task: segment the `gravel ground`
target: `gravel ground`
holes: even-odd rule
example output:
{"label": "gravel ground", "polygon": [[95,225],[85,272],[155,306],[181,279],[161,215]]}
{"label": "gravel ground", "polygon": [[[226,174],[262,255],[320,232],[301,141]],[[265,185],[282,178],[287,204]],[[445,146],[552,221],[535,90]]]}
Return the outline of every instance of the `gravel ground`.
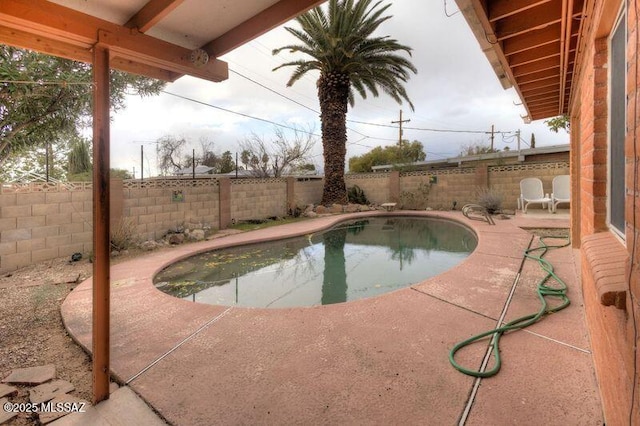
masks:
{"label": "gravel ground", "polygon": [[[60,306],[64,299],[77,284],[91,275],[92,265],[87,260],[71,263],[65,258],[34,265],[4,276],[0,278],[0,366],[0,378],[6,377],[13,369],[51,364],[55,364],[57,377],[71,382],[75,387],[74,395],[90,401],[92,393],[91,365],[89,356],[66,334],[61,318]],[[28,414],[20,414],[7,424],[14,425],[27,425],[38,424],[36,419]],[[28,402],[28,386],[16,386],[20,389],[18,395],[10,398],[12,402]]]}

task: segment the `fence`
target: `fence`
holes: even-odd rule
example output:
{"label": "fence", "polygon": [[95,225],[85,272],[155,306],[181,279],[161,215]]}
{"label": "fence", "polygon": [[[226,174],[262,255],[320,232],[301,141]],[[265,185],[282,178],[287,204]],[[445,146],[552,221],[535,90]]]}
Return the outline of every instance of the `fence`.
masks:
{"label": "fence", "polygon": [[[233,180],[226,178],[168,179],[153,179],[145,181],[113,181],[111,187],[112,226],[123,218],[128,218],[141,239],[159,239],[168,231],[186,223],[200,223],[216,228],[224,228],[235,221],[286,215],[291,207],[319,203],[322,196],[322,180],[290,177],[273,179],[243,179]],[[76,183],[36,183],[3,185],[0,195],[0,273],[5,273],[34,263],[70,255],[76,252],[89,253],[92,249],[92,183]],[[542,179],[545,192],[551,192],[551,181],[555,176],[569,173],[569,163],[561,161],[513,165],[468,167],[404,173],[393,172],[362,174],[350,174],[345,177],[347,187],[358,185],[372,203],[380,204],[389,201],[398,201],[404,192],[416,192],[423,185],[429,185],[428,205],[435,209],[450,209],[455,200],[458,206],[474,201],[477,188],[489,188],[502,196],[504,208],[515,209],[521,179],[534,176]]]}

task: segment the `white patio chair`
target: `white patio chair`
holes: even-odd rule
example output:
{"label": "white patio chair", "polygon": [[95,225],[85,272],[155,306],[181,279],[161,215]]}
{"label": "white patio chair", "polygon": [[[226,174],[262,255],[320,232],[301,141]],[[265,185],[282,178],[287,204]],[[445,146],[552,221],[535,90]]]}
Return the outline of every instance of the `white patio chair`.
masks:
{"label": "white patio chair", "polygon": [[552,191],[551,195],[552,203],[552,210],[554,214],[557,209],[557,205],[560,203],[570,203],[570,176],[568,175],[555,176],[552,182]]}
{"label": "white patio chair", "polygon": [[519,205],[526,215],[528,204],[541,204],[551,212],[552,201],[548,194],[544,193],[542,182],[539,178],[525,178],[520,181],[520,187],[521,191]]}

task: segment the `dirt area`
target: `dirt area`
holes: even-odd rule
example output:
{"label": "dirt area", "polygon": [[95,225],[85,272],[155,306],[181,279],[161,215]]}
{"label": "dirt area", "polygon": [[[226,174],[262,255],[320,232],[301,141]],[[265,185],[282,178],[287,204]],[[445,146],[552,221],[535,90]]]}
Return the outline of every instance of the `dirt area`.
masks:
{"label": "dirt area", "polygon": [[[21,269],[0,277],[0,380],[9,375],[13,369],[51,364],[55,365],[57,378],[67,380],[76,387],[71,394],[89,401],[92,399],[91,359],[71,338],[66,332],[61,319],[60,306],[71,290],[82,281],[92,275],[92,264],[86,259],[70,263],[70,258],[60,258]],[[12,425],[31,425],[38,424],[35,416],[21,413],[7,424]],[[28,402],[30,386],[16,386],[19,390],[18,395],[10,398],[12,402]],[[114,264],[137,254],[137,252],[112,260]]]}
{"label": "dirt area", "polygon": [[[67,333],[62,322],[60,307],[63,301],[73,288],[92,275],[93,264],[86,258],[72,262],[70,256],[40,263],[0,276],[0,380],[8,376],[13,369],[54,364],[56,369],[56,377],[71,382],[75,387],[71,395],[90,401],[92,397],[91,359],[84,351]],[[19,426],[39,424],[35,415],[21,413],[6,424]],[[113,265],[147,253],[139,249],[134,249],[111,259]],[[17,396],[11,396],[10,401],[16,403],[28,402],[30,386],[16,386],[19,391]],[[208,238],[218,238],[243,231],[232,229],[217,232]],[[160,246],[155,248],[161,250],[170,248]]]}

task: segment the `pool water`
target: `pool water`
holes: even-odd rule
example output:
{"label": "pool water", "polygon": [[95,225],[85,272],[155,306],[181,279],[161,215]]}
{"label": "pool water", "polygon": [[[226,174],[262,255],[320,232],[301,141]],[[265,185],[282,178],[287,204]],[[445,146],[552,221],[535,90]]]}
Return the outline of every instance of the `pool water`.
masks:
{"label": "pool water", "polygon": [[196,302],[220,305],[234,305],[250,307],[289,307],[334,304],[374,296],[405,287],[446,271],[464,260],[476,247],[478,241],[472,231],[457,223],[441,219],[410,217],[374,217],[361,220],[344,222],[327,231],[294,238],[217,250],[194,256],[171,265],[154,277],[155,286],[165,293]]}

